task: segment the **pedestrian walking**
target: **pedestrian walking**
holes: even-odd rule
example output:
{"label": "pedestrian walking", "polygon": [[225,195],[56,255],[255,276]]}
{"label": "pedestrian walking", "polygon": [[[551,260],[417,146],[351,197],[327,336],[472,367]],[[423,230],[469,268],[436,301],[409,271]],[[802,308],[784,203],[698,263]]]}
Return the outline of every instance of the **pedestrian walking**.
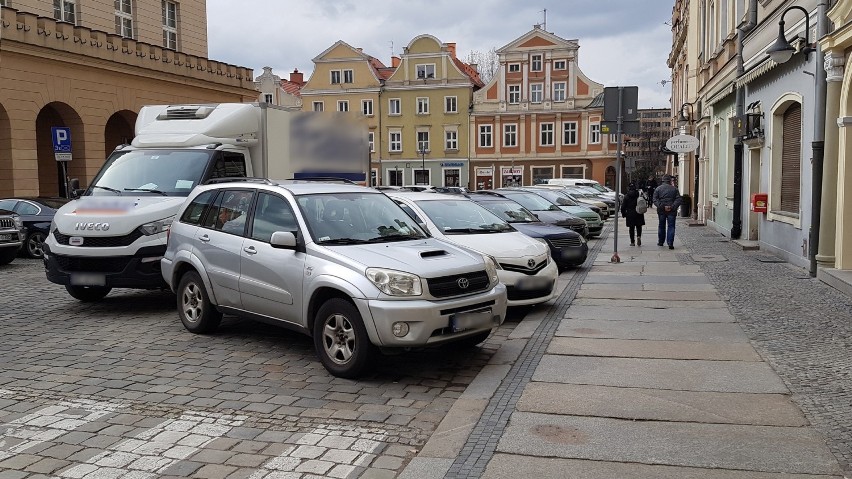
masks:
{"label": "pedestrian walking", "polygon": [[658,246],[663,246],[664,242],[668,244],[669,249],[674,249],[673,243],[675,234],[675,225],[677,210],[682,201],[682,197],[677,189],[671,185],[672,177],[667,174],[662,179],[662,184],[655,189],[652,198],[652,203],[657,209],[659,221],[658,232]]}
{"label": "pedestrian walking", "polygon": [[635,183],[631,182],[628,186],[628,191],[624,197],[621,208],[621,215],[625,218],[629,233],[630,241],[630,246],[641,246],[642,227],[645,223],[644,214],[647,210],[648,206],[648,200],[644,193],[638,189]]}
{"label": "pedestrian walking", "polygon": [[654,192],[658,185],[656,178],[652,175],[648,177],[648,180],[646,184],[646,193],[648,198],[652,199],[653,197]]}

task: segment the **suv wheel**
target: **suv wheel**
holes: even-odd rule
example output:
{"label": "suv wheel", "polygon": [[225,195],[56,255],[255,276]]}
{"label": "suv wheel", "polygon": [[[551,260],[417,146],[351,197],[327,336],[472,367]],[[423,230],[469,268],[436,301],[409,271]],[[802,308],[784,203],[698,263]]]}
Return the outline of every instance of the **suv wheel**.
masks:
{"label": "suv wheel", "polygon": [[339,298],[332,298],[324,303],[318,310],[314,323],[313,336],[316,352],[324,366],[329,372],[338,377],[349,378],[354,378],[360,375],[370,364],[372,357],[375,353],[375,348],[368,336],[361,315],[355,306],[349,301]]}
{"label": "suv wheel", "polygon": [[86,286],[76,286],[66,285],[65,287],[68,293],[74,298],[82,302],[92,302],[101,300],[113,289],[108,287]]}
{"label": "suv wheel", "polygon": [[26,253],[29,258],[39,259],[43,259],[43,251],[42,244],[45,239],[44,233],[39,232],[35,232],[27,236],[26,243]]}
{"label": "suv wheel", "polygon": [[11,263],[17,255],[18,251],[18,248],[0,248],[0,265],[5,265]]}
{"label": "suv wheel", "polygon": [[180,319],[185,328],[192,333],[201,334],[215,331],[221,322],[222,315],[209,300],[205,287],[201,278],[196,272],[188,272],[182,276],[177,289],[177,306]]}

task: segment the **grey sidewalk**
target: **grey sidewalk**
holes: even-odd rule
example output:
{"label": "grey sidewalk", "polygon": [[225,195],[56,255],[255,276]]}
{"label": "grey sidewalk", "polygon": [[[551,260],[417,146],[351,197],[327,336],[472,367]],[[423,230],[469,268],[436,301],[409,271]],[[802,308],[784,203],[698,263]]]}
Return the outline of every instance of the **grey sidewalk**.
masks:
{"label": "grey sidewalk", "polygon": [[[647,247],[620,247],[623,264],[610,264],[611,238],[599,251],[592,270],[565,279],[566,291],[579,279],[583,281],[572,302],[533,312],[516,330],[497,355],[459,399],[428,442],[400,477],[570,477],[593,478],[629,477],[666,478],[719,477],[748,478],[844,477],[822,434],[812,427],[793,400],[784,382],[758,354],[716,290],[697,264],[684,264],[684,245],[677,239],[675,251],[661,248],[646,234]],[[529,348],[543,334],[542,321],[554,323],[541,348]],[[509,396],[510,411],[494,410],[499,395]],[[500,433],[495,445],[481,439],[491,426]],[[528,376],[520,373],[519,362],[535,363]],[[515,392],[507,382],[514,379],[523,387]]]}

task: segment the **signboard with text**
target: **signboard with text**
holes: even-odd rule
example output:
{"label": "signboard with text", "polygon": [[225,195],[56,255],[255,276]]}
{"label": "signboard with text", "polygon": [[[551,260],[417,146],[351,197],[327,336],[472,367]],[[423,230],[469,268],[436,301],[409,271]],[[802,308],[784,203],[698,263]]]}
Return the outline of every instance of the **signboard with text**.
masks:
{"label": "signboard with text", "polygon": [[66,127],[51,127],[51,136],[56,162],[67,162],[72,161],[72,151],[70,133],[70,128]]}

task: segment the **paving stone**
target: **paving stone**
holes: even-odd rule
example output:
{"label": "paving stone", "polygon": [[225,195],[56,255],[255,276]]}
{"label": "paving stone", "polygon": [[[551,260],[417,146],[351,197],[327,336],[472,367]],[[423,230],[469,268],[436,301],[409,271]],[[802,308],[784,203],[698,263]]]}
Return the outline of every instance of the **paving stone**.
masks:
{"label": "paving stone", "polygon": [[674,359],[699,359],[723,361],[762,361],[750,344],[743,342],[730,343],[668,340],[664,341],[645,340],[599,339],[555,337],[551,342],[547,350],[548,354],[611,357],[651,358]]}
{"label": "paving stone", "polygon": [[688,341],[698,341],[720,343],[748,342],[748,338],[737,323],[691,323],[649,322],[630,320],[609,321],[596,319],[563,319],[557,331],[555,336],[574,337],[624,339],[631,340]]}

